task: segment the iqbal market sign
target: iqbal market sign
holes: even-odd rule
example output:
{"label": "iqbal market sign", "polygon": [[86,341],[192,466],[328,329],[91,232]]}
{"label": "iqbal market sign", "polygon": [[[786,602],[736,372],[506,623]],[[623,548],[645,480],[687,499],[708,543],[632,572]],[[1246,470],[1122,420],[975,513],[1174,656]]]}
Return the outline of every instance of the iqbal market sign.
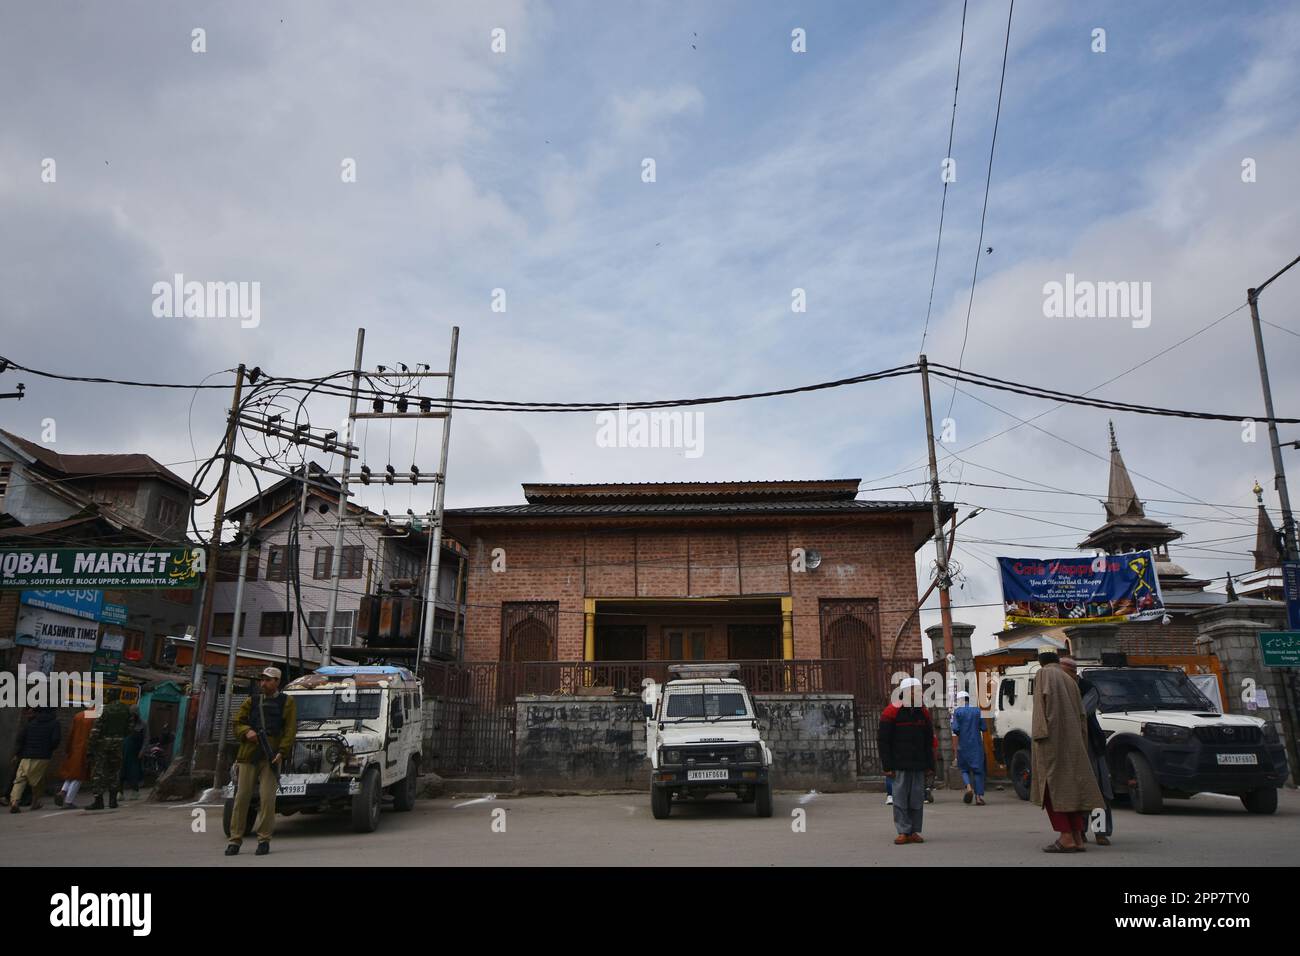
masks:
{"label": "iqbal market sign", "polygon": [[110,588],[191,589],[198,586],[206,570],[206,554],[203,548],[159,549],[136,548],[118,549],[89,548],[85,549],[0,549],[0,589],[57,589]]}
{"label": "iqbal market sign", "polygon": [[1007,620],[1014,624],[1057,625],[1159,620],[1165,612],[1152,552],[1143,551],[1096,557],[1049,559],[998,558]]}

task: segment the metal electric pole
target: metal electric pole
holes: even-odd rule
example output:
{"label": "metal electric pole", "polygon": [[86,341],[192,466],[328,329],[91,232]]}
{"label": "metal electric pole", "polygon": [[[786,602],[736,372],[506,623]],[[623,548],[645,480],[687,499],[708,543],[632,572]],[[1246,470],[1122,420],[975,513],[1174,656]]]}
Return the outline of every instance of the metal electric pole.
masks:
{"label": "metal electric pole", "polygon": [[436,618],[436,602],[438,598],[442,531],[453,397],[458,348],[459,328],[453,327],[452,332],[446,386],[445,410],[442,419],[442,437],[440,459],[435,488],[434,517],[434,526],[431,530],[431,543],[425,599],[422,610],[422,634],[417,664],[431,655]]}
{"label": "metal electric pole", "polygon": [[225,505],[231,465],[240,415],[240,404],[246,365],[239,364],[225,437],[221,475],[217,493],[213,532],[209,543],[200,613],[193,651],[192,676],[182,743],[182,754],[188,750],[190,771],[192,776],[198,747],[196,735],[207,645],[211,633],[220,544],[223,528]]}
{"label": "metal electric pole", "polygon": [[[333,579],[326,618],[321,666],[330,665],[342,567],[345,524],[347,518],[351,454],[344,456],[340,478],[337,521],[332,559],[331,575]],[[345,448],[351,449],[355,425],[365,333],[364,328],[358,328],[357,333],[351,396],[344,443]],[[354,611],[353,627],[355,631],[356,621]],[[306,468],[304,463],[304,480]]]}
{"label": "metal electric pole", "polygon": [[949,589],[951,582],[949,572],[949,560],[942,521],[940,491],[934,437],[927,357],[923,353],[919,358],[923,390],[926,432],[930,474],[930,489],[934,528],[934,537],[937,556],[937,575],[945,658],[950,658],[954,652],[952,633],[952,620]]}
{"label": "metal electric pole", "polygon": [[1275,416],[1273,401],[1267,367],[1258,307],[1258,295],[1272,282],[1300,261],[1298,256],[1258,287],[1247,290],[1247,300],[1250,308],[1266,414],[1269,418],[1268,427],[1271,451],[1275,470],[1274,483],[1281,504],[1284,536],[1286,544],[1286,560],[1296,560],[1300,555],[1297,545],[1296,529],[1291,509],[1289,494],[1276,424],[1273,420]]}

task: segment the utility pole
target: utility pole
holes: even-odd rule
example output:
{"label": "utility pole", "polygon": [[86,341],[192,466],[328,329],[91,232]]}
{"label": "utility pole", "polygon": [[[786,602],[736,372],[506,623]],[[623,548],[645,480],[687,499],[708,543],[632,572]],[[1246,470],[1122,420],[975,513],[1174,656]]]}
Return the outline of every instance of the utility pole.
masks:
{"label": "utility pole", "polygon": [[238,424],[242,387],[245,375],[245,365],[239,364],[226,431],[220,482],[218,487],[213,532],[209,544],[200,614],[193,652],[191,687],[188,702],[182,748],[182,752],[189,750],[189,769],[191,776],[194,770],[198,745],[196,731],[207,645],[211,631],[220,542],[223,529],[225,504],[230,470]]}
{"label": "utility pole", "polygon": [[[241,524],[242,541],[225,682],[225,723],[229,724],[232,716],[231,706],[238,647],[242,629],[241,620],[248,559],[253,527],[253,513],[248,513],[243,516]],[[223,771],[228,734],[225,726],[218,728],[218,748],[213,783],[214,789],[222,786],[221,775]]]}
{"label": "utility pole", "polygon": [[1250,307],[1262,388],[1264,396],[1271,450],[1275,470],[1274,483],[1281,504],[1287,560],[1296,560],[1300,555],[1297,543],[1295,523],[1292,514],[1289,494],[1276,424],[1273,420],[1275,416],[1262,335],[1261,322],[1258,310],[1258,295],[1272,282],[1299,262],[1300,255],[1258,287],[1247,289],[1247,300]]}
{"label": "utility pole", "polygon": [[950,586],[949,563],[941,513],[940,492],[933,428],[927,356],[923,354],[918,358],[922,381],[930,476],[930,489],[934,528],[934,538],[937,556],[937,575],[945,658],[951,658],[953,654],[952,621],[949,590]]}
{"label": "utility pole", "polygon": [[459,328],[455,325],[452,330],[446,389],[446,403],[442,420],[442,440],[439,466],[435,488],[435,510],[428,578],[426,585],[421,646],[420,653],[417,657],[417,671],[421,660],[425,659],[431,655],[438,592],[446,476],[447,471],[455,372],[457,360]]}
{"label": "utility pole", "polygon": [[[335,622],[337,612],[345,525],[349,497],[348,486],[350,471],[351,455],[347,454],[343,459],[339,493],[338,515],[332,560],[332,587],[327,612],[321,666],[330,666]],[[364,328],[358,328],[357,335],[349,413],[347,421],[344,445],[350,452],[357,407],[365,333]]]}
{"label": "utility pole", "polygon": [[[1292,514],[1284,466],[1276,424],[1274,420],[1275,414],[1267,368],[1258,307],[1258,295],[1277,278],[1300,262],[1299,255],[1259,286],[1247,290],[1247,300],[1250,307],[1262,388],[1264,396],[1271,450],[1275,470],[1274,483],[1282,510],[1285,549],[1284,562],[1296,560],[1300,555],[1297,544],[1295,523]],[[1282,681],[1290,712],[1290,731],[1293,754],[1300,749],[1300,744],[1297,740],[1297,724],[1300,720],[1300,714],[1297,710],[1296,678],[1294,669],[1288,667]]]}

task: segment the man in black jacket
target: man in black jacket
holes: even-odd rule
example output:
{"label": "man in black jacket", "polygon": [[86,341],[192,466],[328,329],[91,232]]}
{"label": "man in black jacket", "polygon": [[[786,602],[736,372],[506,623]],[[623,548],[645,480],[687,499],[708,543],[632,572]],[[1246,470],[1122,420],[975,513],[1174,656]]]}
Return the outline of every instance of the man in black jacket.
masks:
{"label": "man in black jacket", "polygon": [[16,756],[19,762],[10,798],[10,813],[20,813],[19,803],[25,786],[30,786],[32,794],[31,809],[36,810],[40,808],[44,794],[45,775],[51,758],[61,739],[61,730],[55,710],[49,707],[35,708],[35,713],[20,731],[17,742]]}
{"label": "man in black jacket", "polygon": [[907,678],[900,684],[895,700],[882,712],[878,736],[879,750],[885,776],[893,781],[893,811],[897,834],[894,844],[924,843],[921,835],[926,786],[935,771],[936,763],[937,740],[932,719],[922,702],[922,684],[915,678]]}

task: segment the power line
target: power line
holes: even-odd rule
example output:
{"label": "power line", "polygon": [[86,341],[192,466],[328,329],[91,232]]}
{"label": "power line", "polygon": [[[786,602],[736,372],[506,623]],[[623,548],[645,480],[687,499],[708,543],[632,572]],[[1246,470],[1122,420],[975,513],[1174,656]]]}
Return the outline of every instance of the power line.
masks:
{"label": "power line", "polygon": [[[946,206],[946,199],[949,182],[947,166],[943,178],[943,188],[936,246],[928,304],[920,351],[924,352],[929,323],[931,316],[938,269]],[[951,162],[961,65],[967,9],[967,4],[964,0],[963,5],[952,110],[945,162]]]}
{"label": "power line", "polygon": [[[1004,90],[1011,24],[1014,7],[1014,0],[1010,0],[997,102],[986,175],[986,180],[977,246],[975,256],[964,329],[962,345],[959,356],[958,369],[962,366],[969,333],[971,315],[981,256],[983,252],[983,241],[994,156]],[[956,394],[955,388],[947,411],[950,417]]]}

